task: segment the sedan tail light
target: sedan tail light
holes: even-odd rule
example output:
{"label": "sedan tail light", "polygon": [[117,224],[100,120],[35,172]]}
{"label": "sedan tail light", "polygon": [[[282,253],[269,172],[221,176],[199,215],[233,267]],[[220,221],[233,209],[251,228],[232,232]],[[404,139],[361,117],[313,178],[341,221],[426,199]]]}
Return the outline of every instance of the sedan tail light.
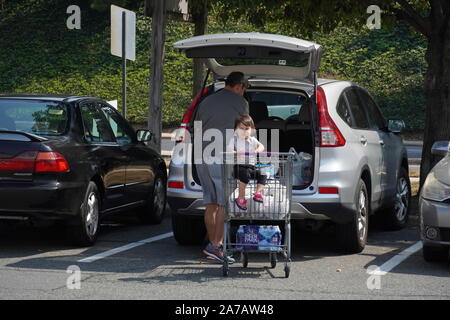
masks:
{"label": "sedan tail light", "polygon": [[30,151],[26,151],[21,153],[13,158],[9,159],[0,159],[0,171],[29,172],[67,172],[70,170],[69,165],[66,159],[60,154],[56,152],[46,152]]}
{"label": "sedan tail light", "polygon": [[20,154],[13,158],[9,159],[0,159],[0,171],[4,171],[25,172],[33,172],[35,167],[35,160],[37,156],[38,152],[36,151],[27,151]]}
{"label": "sedan tail light", "polygon": [[38,157],[37,155],[36,161],[35,172],[69,172],[69,165],[65,158],[60,154],[56,152],[39,152]]}

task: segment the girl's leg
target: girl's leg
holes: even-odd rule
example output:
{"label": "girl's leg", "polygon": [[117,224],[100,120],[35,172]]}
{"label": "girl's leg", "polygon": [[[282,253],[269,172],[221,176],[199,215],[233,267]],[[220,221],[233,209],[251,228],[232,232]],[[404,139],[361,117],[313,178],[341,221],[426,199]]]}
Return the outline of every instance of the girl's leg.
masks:
{"label": "girl's leg", "polygon": [[261,193],[263,192],[265,185],[261,184],[257,184],[256,192],[255,192],[256,194]]}
{"label": "girl's leg", "polygon": [[245,199],[245,192],[247,185],[247,184],[241,181],[239,181],[239,193],[238,198],[243,199]]}
{"label": "girl's leg", "polygon": [[266,182],[266,175],[264,175],[259,171],[261,170],[255,170],[256,177],[257,181],[256,194],[262,193],[262,192],[264,189]]}

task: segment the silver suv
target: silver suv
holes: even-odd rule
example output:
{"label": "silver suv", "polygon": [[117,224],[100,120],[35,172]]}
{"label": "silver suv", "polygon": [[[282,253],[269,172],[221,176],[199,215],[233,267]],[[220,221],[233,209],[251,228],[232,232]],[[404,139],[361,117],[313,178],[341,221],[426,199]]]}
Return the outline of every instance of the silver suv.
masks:
{"label": "silver suv", "polygon": [[[224,88],[224,78],[232,71],[242,71],[250,80],[246,94],[251,114],[258,132],[269,132],[265,150],[271,150],[271,129],[277,129],[280,152],[293,148],[299,153],[308,155],[311,160],[306,179],[296,179],[292,196],[292,219],[299,219],[309,226],[318,227],[328,222],[335,222],[338,248],[347,253],[362,252],[366,243],[370,216],[376,212],[380,214],[387,228],[395,230],[404,227],[408,218],[411,191],[408,172],[408,162],[406,150],[398,134],[404,127],[403,120],[386,121],[377,105],[366,89],[351,82],[317,78],[322,50],[319,44],[285,36],[255,33],[201,35],[174,44],[190,58],[202,58],[214,76],[214,82],[203,90],[194,100],[184,116],[176,137],[176,149],[181,146],[191,154],[193,137],[186,139],[192,128],[196,107],[201,99]],[[175,152],[170,165],[167,196],[172,212],[173,229],[176,240],[181,244],[197,244],[204,240],[202,188],[196,174],[195,165]]]}

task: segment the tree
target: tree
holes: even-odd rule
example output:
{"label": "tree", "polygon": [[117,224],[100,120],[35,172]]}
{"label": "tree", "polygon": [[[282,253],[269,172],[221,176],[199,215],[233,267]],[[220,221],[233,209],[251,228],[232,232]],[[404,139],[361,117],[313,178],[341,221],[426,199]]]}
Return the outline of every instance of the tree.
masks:
{"label": "tree", "polygon": [[422,186],[427,174],[440,158],[431,155],[431,148],[434,141],[441,140],[450,140],[450,1],[444,0],[302,0],[217,0],[222,19],[226,21],[229,17],[244,17],[254,24],[260,26],[270,21],[284,21],[284,32],[291,30],[300,30],[308,35],[317,30],[326,31],[331,31],[340,24],[349,26],[360,27],[366,24],[367,15],[366,10],[370,5],[378,5],[382,11],[382,25],[387,26],[392,25],[398,20],[406,21],[414,31],[424,36],[428,42],[427,50],[425,58],[428,66],[424,82],[424,88],[426,100],[426,121],[424,131],[424,143],[422,153],[420,184]]}
{"label": "tree", "polygon": [[[208,0],[189,0],[189,9],[194,25],[194,36],[202,35],[207,33],[208,15],[211,5],[212,1]],[[193,74],[193,96],[200,92],[202,87],[205,74],[203,63],[200,59],[194,59]]]}

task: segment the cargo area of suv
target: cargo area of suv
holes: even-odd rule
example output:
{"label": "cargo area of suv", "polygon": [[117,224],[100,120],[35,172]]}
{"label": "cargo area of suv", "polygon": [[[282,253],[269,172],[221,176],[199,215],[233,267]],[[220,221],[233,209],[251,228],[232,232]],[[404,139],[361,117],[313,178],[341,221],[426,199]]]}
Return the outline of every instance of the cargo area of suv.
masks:
{"label": "cargo area of suv", "polygon": [[[297,171],[301,170],[294,180],[293,190],[301,190],[307,188],[311,183],[313,179],[314,149],[314,132],[312,124],[311,102],[306,93],[297,91],[290,91],[265,88],[249,88],[245,97],[249,103],[249,112],[256,126],[256,134],[259,141],[263,143],[267,152],[284,152],[295,151],[303,159],[307,159]],[[201,185],[196,172],[195,166],[191,166],[193,180],[196,184]],[[190,120],[190,127],[192,124],[193,116]],[[195,139],[192,135],[190,139]]]}

